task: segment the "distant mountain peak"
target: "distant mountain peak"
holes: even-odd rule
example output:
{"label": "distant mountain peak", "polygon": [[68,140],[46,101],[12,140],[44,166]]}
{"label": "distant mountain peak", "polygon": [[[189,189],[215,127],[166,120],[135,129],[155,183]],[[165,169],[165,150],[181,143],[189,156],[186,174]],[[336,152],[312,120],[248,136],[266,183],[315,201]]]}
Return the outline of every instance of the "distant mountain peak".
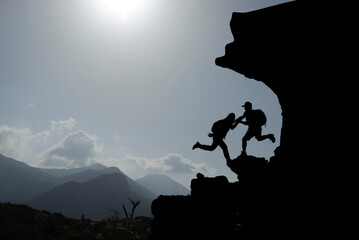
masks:
{"label": "distant mountain peak", "polygon": [[175,181],[166,175],[162,174],[149,174],[142,178],[136,180],[136,183],[137,182],[145,187],[157,195],[186,195],[190,194],[190,190],[181,184]]}
{"label": "distant mountain peak", "polygon": [[109,209],[115,208],[122,209],[122,204],[129,205],[128,197],[136,201],[142,202],[136,211],[135,215],[151,216],[151,203],[157,196],[141,184],[137,183],[116,167],[107,167],[98,163],[85,168],[63,169],[45,169],[32,167],[23,162],[4,156],[0,154],[0,202],[8,202],[26,204],[39,209],[43,209],[54,212],[61,212],[68,217],[78,218],[83,214],[95,220],[100,220],[109,216]]}
{"label": "distant mountain peak", "polygon": [[128,197],[141,202],[141,204],[135,213],[144,216],[150,216],[150,208],[152,200],[155,198],[155,195],[148,194],[143,187],[136,183],[131,183],[129,178],[120,172],[116,173],[105,174],[89,180],[85,182],[68,182],[56,187],[49,191],[25,203],[34,208],[41,209],[45,209],[51,212],[60,212],[69,217],[78,218],[83,214],[95,220],[100,220],[110,216],[109,209],[115,208],[118,209],[122,209],[122,204],[128,205]]}
{"label": "distant mountain peak", "polygon": [[89,166],[88,168],[95,170],[103,170],[107,168],[107,167],[99,163],[95,163],[95,164]]}

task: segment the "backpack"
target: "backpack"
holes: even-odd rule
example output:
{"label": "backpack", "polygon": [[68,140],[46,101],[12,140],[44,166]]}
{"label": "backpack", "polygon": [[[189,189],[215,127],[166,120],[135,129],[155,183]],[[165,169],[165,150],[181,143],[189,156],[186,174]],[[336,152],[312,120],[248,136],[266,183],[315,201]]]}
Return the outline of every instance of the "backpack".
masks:
{"label": "backpack", "polygon": [[222,122],[224,121],[220,120],[216,122],[212,125],[211,132],[212,130],[212,132],[217,134],[223,131]]}
{"label": "backpack", "polygon": [[258,109],[254,109],[256,110],[252,110],[253,117],[252,121],[253,119],[253,125],[262,126],[266,124],[267,120],[265,113],[262,110]]}
{"label": "backpack", "polygon": [[220,138],[224,138],[226,135],[229,129],[229,128],[227,129],[224,125],[223,127],[224,121],[223,119],[218,121],[213,124],[211,129],[212,133],[209,133],[208,136],[211,137],[212,137],[214,133],[216,136]]}

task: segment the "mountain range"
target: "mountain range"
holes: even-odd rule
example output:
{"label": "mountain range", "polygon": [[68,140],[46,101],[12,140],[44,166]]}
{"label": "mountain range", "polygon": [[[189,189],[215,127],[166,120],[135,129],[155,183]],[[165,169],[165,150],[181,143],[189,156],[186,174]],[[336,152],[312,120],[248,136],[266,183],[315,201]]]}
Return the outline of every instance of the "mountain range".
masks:
{"label": "mountain range", "polygon": [[181,194],[186,195],[190,192],[187,188],[164,175],[149,175],[135,181],[130,178],[119,169],[115,167],[107,167],[98,163],[85,168],[63,169],[45,169],[32,167],[24,163],[0,154],[0,202],[7,202],[25,204],[31,207],[52,212],[60,212],[65,216],[73,218],[80,218],[82,214],[93,220],[100,220],[109,217],[111,214],[110,209],[117,209],[120,213],[120,217],[125,217],[123,208],[123,204],[129,213],[132,208],[131,201],[141,201],[135,211],[135,216],[151,216],[150,206],[153,200],[159,195],[177,195]]}
{"label": "mountain range", "polygon": [[173,180],[166,175],[160,174],[152,174],[136,180],[136,182],[149,189],[151,189],[151,191],[157,195],[186,195],[190,194],[190,190],[177,182]]}

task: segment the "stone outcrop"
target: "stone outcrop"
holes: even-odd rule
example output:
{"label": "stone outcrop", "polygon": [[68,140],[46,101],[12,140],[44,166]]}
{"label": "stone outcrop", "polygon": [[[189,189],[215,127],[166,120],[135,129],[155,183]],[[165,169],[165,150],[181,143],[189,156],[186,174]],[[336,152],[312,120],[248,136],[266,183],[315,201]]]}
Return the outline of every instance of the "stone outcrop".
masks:
{"label": "stone outcrop", "polygon": [[258,158],[250,156],[236,158],[229,163],[229,167],[238,173],[238,182],[230,183],[225,176],[219,176],[212,178],[197,174],[197,178],[191,180],[191,194],[187,196],[161,196],[152,202],[152,212],[154,216],[153,225],[153,239],[232,239],[253,237],[255,238],[273,236],[274,231],[279,227],[278,214],[274,214],[277,208],[276,203],[276,197],[272,188],[273,183],[270,172],[270,164],[263,158]]}
{"label": "stone outcrop", "polygon": [[[334,214],[323,203],[332,198],[336,180],[330,174],[333,170],[330,162],[334,159],[343,159],[344,150],[340,139],[344,138],[344,131],[349,127],[345,116],[334,117],[336,111],[345,107],[349,102],[344,100],[353,82],[344,76],[347,68],[343,68],[341,54],[343,50],[342,19],[337,17],[339,13],[341,4],[321,1],[294,1],[267,8],[245,13],[233,13],[230,25],[234,40],[225,47],[225,55],[216,59],[216,65],[233,70],[247,77],[264,83],[277,95],[282,109],[283,123],[281,134],[280,145],[271,160],[272,170],[275,174],[278,198],[283,209],[287,209],[290,214],[285,217],[299,224],[286,227],[288,232],[296,232],[305,236],[308,232],[322,234],[327,229],[330,221],[335,222]],[[305,219],[306,228],[298,227],[302,224],[299,219]],[[333,124],[340,125],[333,128]]]}
{"label": "stone outcrop", "polygon": [[266,237],[280,239],[286,239],[323,237],[335,220],[333,210],[328,208],[327,204],[335,192],[330,159],[343,159],[343,151],[339,142],[344,136],[341,131],[347,131],[346,118],[342,121],[336,119],[335,123],[341,124],[337,131],[330,125],[334,123],[330,118],[336,110],[346,104],[345,97],[337,97],[345,90],[351,88],[351,84],[344,76],[345,71],[341,71],[341,78],[337,78],[341,60],[338,57],[338,50],[341,46],[339,24],[335,9],[330,3],[319,1],[294,1],[246,13],[233,13],[230,25],[234,40],[225,47],[225,55],[216,59],[217,66],[233,70],[247,77],[264,83],[277,95],[282,108],[283,124],[281,132],[280,146],[275,150],[275,155],[268,160],[251,156],[239,157],[227,163],[228,167],[238,175],[238,182],[228,184],[224,176],[211,179],[200,176],[192,182],[192,195],[179,197],[160,197],[153,202],[154,232],[157,239],[163,239],[167,233],[163,226],[169,227],[175,236],[185,237],[194,236],[194,239],[206,239],[200,237],[220,236],[224,233],[224,239],[258,239]]}

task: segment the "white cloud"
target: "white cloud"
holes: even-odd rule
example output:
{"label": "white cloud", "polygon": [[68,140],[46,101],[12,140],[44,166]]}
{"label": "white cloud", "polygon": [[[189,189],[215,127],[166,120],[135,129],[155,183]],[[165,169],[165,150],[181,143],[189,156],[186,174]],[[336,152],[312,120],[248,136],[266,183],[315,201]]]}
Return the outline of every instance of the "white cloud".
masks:
{"label": "white cloud", "polygon": [[206,172],[210,172],[211,170],[207,165],[203,163],[197,164],[193,162],[190,160],[186,159],[182,156],[178,154],[169,154],[158,160],[160,161],[159,162],[167,168],[169,173],[185,173]]}
{"label": "white cloud", "polygon": [[139,157],[128,155],[121,159],[110,158],[104,159],[98,159],[98,163],[99,162],[107,166],[114,166],[119,168],[127,175],[133,179],[141,178],[149,174],[164,174],[170,177],[176,181],[182,184],[188,188],[190,187],[190,182],[195,176],[199,172],[207,176],[212,176],[216,174],[216,170],[204,163],[196,163],[178,154],[172,153],[160,158],[155,158]]}
{"label": "white cloud", "polygon": [[50,121],[50,127],[40,132],[33,132],[31,129],[23,127],[12,127],[5,125],[0,125],[0,153],[4,155],[27,163],[34,166],[39,164],[40,162],[44,161],[44,156],[47,156],[43,152],[51,146],[52,146],[62,138],[63,138],[63,132],[72,130],[77,122],[74,118],[68,118],[70,119],[59,121]]}
{"label": "white cloud", "polygon": [[46,144],[48,139],[51,135],[51,132],[47,130],[40,132],[35,134],[35,138],[36,136],[35,140],[37,140],[34,142],[41,144]]}
{"label": "white cloud", "polygon": [[[134,179],[140,178],[148,174],[165,174],[187,186],[196,173],[200,172],[207,176],[214,175],[217,171],[205,163],[197,163],[178,154],[171,153],[160,158],[139,157],[131,155],[126,155],[122,158],[110,157],[103,157],[104,153],[104,147],[101,142],[97,137],[82,130],[68,133],[64,135],[63,131],[69,131],[74,128],[77,120],[71,118],[61,121],[51,121],[49,129],[36,133],[32,132],[29,128],[17,128],[4,125],[0,127],[0,153],[4,155],[27,163],[33,166],[37,166],[53,168],[65,168],[82,167],[90,165],[96,162],[109,166],[118,167],[127,175]],[[125,148],[124,141],[119,135],[112,136],[116,142],[121,144],[120,148]]]}
{"label": "white cloud", "polygon": [[90,135],[84,131],[80,130],[69,134],[61,141],[57,144],[50,148],[44,152],[44,161],[40,164],[45,167],[63,167],[68,168],[79,167],[83,167],[95,163],[95,159],[101,151],[102,147],[98,142],[98,139],[94,136]]}
{"label": "white cloud", "polygon": [[204,163],[196,163],[178,154],[173,154],[173,153],[157,159],[127,155],[122,159],[118,159],[110,158],[105,160],[101,160],[102,163],[109,166],[116,166],[118,167],[127,174],[134,179],[142,177],[148,174],[165,174],[170,176],[174,178],[178,178],[180,176],[186,176],[193,175],[200,172],[206,175],[212,175],[216,172],[215,169],[208,166]]}
{"label": "white cloud", "polygon": [[77,123],[76,119],[70,118],[66,120],[54,121],[50,121],[50,128],[52,131],[56,131],[62,133],[66,131],[70,131],[74,129],[74,128]]}
{"label": "white cloud", "polygon": [[32,154],[31,147],[30,149],[29,142],[31,141],[32,135],[30,129],[26,128],[13,128],[5,125],[1,125],[3,126],[0,126],[0,153],[9,157],[15,158],[18,159],[23,159],[27,156],[31,156]]}

